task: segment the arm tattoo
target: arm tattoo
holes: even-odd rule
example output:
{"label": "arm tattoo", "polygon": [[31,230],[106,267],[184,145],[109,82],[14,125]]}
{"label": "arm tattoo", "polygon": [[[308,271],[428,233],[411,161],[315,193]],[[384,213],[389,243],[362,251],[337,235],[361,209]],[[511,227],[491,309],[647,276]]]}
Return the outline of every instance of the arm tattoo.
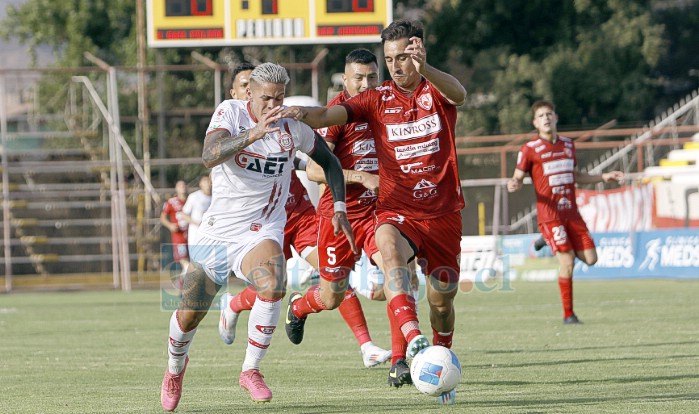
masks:
{"label": "arm tattoo", "polygon": [[202,158],[204,164],[207,168],[211,168],[228,160],[253,142],[250,136],[250,130],[243,131],[235,136],[231,136],[227,130],[219,130],[207,135],[204,142]]}

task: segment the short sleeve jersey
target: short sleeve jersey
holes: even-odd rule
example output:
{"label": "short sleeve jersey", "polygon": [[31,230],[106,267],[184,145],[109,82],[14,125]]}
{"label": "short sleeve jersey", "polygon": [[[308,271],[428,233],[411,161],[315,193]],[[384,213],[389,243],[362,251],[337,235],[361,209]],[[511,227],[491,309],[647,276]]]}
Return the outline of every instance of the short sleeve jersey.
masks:
{"label": "short sleeve jersey", "polygon": [[181,213],[183,209],[185,202],[181,200],[177,197],[172,197],[166,201],[163,208],[163,212],[168,215],[168,218],[171,223],[178,223],[178,230],[175,232],[183,233],[187,231],[188,227],[188,222],[182,218]]}
{"label": "short sleeve jersey", "polygon": [[460,210],[464,204],[458,172],[455,142],[456,107],[447,101],[431,83],[424,79],[414,91],[408,94],[397,89],[393,81],[386,81],[378,88],[362,92],[341,104],[346,108],[349,122],[367,122],[374,135],[379,166],[380,190],[377,205],[377,213],[383,210],[394,211],[413,219],[429,219],[439,217]]}
{"label": "short sleeve jersey", "polygon": [[287,218],[296,212],[303,212],[308,209],[315,209],[312,203],[305,187],[294,171],[291,175],[290,173],[291,179],[288,197],[285,206]]}
{"label": "short sleeve jersey", "polygon": [[573,141],[569,138],[559,136],[555,143],[538,137],[534,138],[522,146],[518,154],[517,169],[530,174],[535,189],[538,220],[541,223],[562,219],[569,219],[578,214],[576,202],[574,172],[576,164],[576,155]]}
{"label": "short sleeve jersey", "polygon": [[[203,215],[207,210],[211,203],[211,196],[205,194],[200,190],[198,190],[188,196],[184,205],[182,211],[190,216],[195,222],[201,222]],[[189,224],[189,232],[196,232],[199,226],[195,224]]]}
{"label": "short sleeve jersey", "polygon": [[[230,230],[241,226],[252,229],[259,228],[268,223],[284,223],[286,219],[285,206],[290,184],[290,176],[293,171],[293,160],[297,150],[310,154],[314,150],[315,140],[313,130],[302,122],[283,118],[274,125],[280,128],[279,132],[265,135],[262,139],[255,141],[227,161],[216,166],[211,170],[212,184],[212,202],[204,216],[199,231],[207,236],[227,241],[231,233],[237,233],[240,229]],[[250,111],[250,102],[232,99],[224,101],[217,107],[207,130],[207,134],[219,129],[225,129],[235,136],[254,127],[257,123]]]}
{"label": "short sleeve jersey", "polygon": [[[319,129],[318,132],[326,141],[335,145],[333,152],[338,158],[343,169],[368,172],[374,174],[378,174],[378,161],[373,133],[367,122],[357,122],[348,124]],[[350,218],[365,217],[374,211],[377,198],[376,194],[361,184],[347,184],[346,189],[346,196],[347,216]],[[334,213],[334,205],[331,193],[327,186],[319,202],[318,210],[320,214],[327,218],[331,218]],[[349,94],[344,91],[332,100],[327,106],[339,104],[349,99]]]}

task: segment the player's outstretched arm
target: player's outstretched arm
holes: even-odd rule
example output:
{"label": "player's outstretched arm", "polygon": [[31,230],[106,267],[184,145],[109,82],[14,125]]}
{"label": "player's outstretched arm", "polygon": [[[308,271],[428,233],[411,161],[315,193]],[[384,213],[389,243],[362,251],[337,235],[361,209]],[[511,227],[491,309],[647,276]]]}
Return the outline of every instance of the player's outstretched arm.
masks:
{"label": "player's outstretched arm", "polygon": [[315,148],[312,154],[309,154],[312,160],[323,168],[327,182],[335,203],[335,213],[332,220],[336,235],[343,232],[347,238],[354,253],[360,254],[356,246],[352,229],[347,218],[345,200],[345,185],[341,165],[339,161],[329,148],[324,140],[315,132]]}
{"label": "player's outstretched arm", "polygon": [[619,171],[613,171],[606,173],[596,175],[590,174],[586,172],[575,170],[575,181],[580,184],[594,184],[603,182],[606,183],[612,181],[621,183],[624,178],[623,172]]}
{"label": "player's outstretched arm", "polygon": [[207,168],[211,168],[228,160],[250,144],[264,137],[267,133],[271,133],[279,131],[280,127],[273,127],[274,123],[280,119],[279,113],[282,107],[277,107],[272,109],[260,119],[256,126],[248,130],[241,132],[233,137],[227,129],[217,129],[207,134],[204,141],[202,157],[203,163]]}
{"label": "player's outstretched arm", "polygon": [[522,170],[515,169],[513,176],[507,183],[507,188],[509,192],[514,192],[519,191],[522,187],[525,174]]}
{"label": "player's outstretched arm", "polygon": [[[346,169],[343,169],[343,175],[346,184],[361,184],[366,188],[373,191],[374,193],[378,194],[379,188],[379,179],[378,175],[368,173],[364,171],[358,171]],[[327,183],[323,169],[316,162],[310,161],[306,167],[306,172],[309,180],[323,184]]]}
{"label": "player's outstretched arm", "polygon": [[346,109],[341,104],[328,107],[311,107],[293,106],[283,109],[280,114],[280,118],[291,118],[303,122],[313,128],[319,128],[337,125],[343,125],[347,123],[348,117]]}

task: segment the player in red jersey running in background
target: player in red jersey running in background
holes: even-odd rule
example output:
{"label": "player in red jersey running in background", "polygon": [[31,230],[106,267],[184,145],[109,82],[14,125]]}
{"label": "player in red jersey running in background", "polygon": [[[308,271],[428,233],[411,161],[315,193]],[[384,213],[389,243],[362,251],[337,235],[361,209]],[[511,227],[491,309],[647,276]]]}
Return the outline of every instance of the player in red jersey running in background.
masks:
{"label": "player in red jersey running in background", "polygon": [[188,243],[188,223],[184,217],[182,212],[188,196],[186,182],[182,180],[178,180],[175,187],[176,195],[167,200],[164,205],[160,217],[160,223],[170,231],[173,253],[173,261],[179,263],[182,269],[180,274],[173,281],[174,285],[179,289],[182,285],[182,279],[186,273],[189,264]]}
{"label": "player in red jersey running in background", "polygon": [[[434,344],[451,347],[455,316],[453,301],[457,291],[461,232],[461,210],[464,204],[458,173],[455,143],[456,106],[463,104],[467,92],[456,78],[427,64],[421,22],[399,20],[390,24],[381,34],[385,60],[392,79],[375,89],[365,91],[341,104],[328,107],[291,107],[281,115],[301,120],[315,128],[365,121],[374,133],[381,185],[376,208],[376,242],[382,257],[385,279],[384,288],[388,302],[388,315],[392,333],[393,365],[389,374],[389,384],[397,386],[412,383],[406,360],[429,345],[429,341],[422,333],[419,327],[415,301],[411,293],[408,261],[415,256],[427,277],[426,284]],[[451,395],[448,401],[453,402],[456,395]]]}
{"label": "player in red jersey running in background", "polygon": [[576,168],[575,146],[572,139],[558,135],[556,129],[558,118],[553,103],[546,101],[536,101],[532,107],[533,124],[539,134],[522,146],[518,156],[516,169],[507,186],[510,193],[521,189],[525,174],[530,173],[535,190],[538,220],[538,226],[544,238],[559,262],[559,276],[558,281],[564,313],[563,324],[582,324],[573,310],[573,268],[576,257],[588,265],[594,265],[598,259],[594,242],[578,210],[575,193],[575,183],[590,184],[613,181],[621,182],[625,176],[619,170],[597,175],[591,175]]}

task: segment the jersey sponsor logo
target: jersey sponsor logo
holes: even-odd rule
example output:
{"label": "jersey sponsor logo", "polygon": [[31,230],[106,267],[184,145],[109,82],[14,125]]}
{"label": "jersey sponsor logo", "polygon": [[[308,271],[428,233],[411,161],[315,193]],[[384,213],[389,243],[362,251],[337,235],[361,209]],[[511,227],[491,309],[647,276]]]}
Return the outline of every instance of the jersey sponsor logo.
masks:
{"label": "jersey sponsor logo", "polygon": [[366,189],[358,198],[358,204],[361,205],[366,205],[374,203],[377,197],[376,193],[370,189]]}
{"label": "jersey sponsor logo", "polygon": [[423,162],[415,162],[417,163],[412,163],[400,166],[401,170],[405,173],[409,173],[412,169],[414,167],[415,167],[419,166],[423,164]]}
{"label": "jersey sponsor logo", "polygon": [[354,143],[352,150],[352,154],[356,156],[362,156],[370,154],[375,154],[376,152],[375,143],[374,139],[366,139],[362,140],[359,140]]}
{"label": "jersey sponsor logo", "polygon": [[378,171],[378,158],[365,158],[363,159],[357,160],[354,166],[355,171]]}
{"label": "jersey sponsor logo", "polygon": [[[560,185],[558,186],[552,186],[551,190],[552,194],[558,194],[556,195],[563,194],[570,194],[572,190],[564,185]],[[557,176],[554,176],[550,177],[549,182],[551,182],[551,178],[555,177],[559,177]]]}
{"label": "jersey sponsor logo", "polygon": [[437,186],[433,183],[425,179],[423,179],[416,184],[414,188],[413,197],[417,199],[423,199],[432,197],[436,196],[438,192],[437,190]]}
{"label": "jersey sponsor logo", "polygon": [[545,149],[546,147],[545,145],[541,145],[537,147],[536,146],[535,151],[537,153],[539,153]]}
{"label": "jersey sponsor logo", "polygon": [[397,160],[401,160],[413,158],[430,154],[439,152],[440,150],[439,140],[437,138],[421,143],[395,147],[394,150]]}
{"label": "jersey sponsor logo", "polygon": [[326,137],[328,132],[328,128],[327,127],[323,127],[323,128],[316,129],[316,132],[323,137]]}
{"label": "jersey sponsor logo", "polygon": [[401,112],[403,108],[399,107],[393,107],[391,108],[386,108],[384,111],[385,114],[397,114]]}
{"label": "jersey sponsor logo", "polygon": [[225,113],[226,113],[226,109],[224,108],[219,108],[216,112],[212,118],[212,122],[218,122],[222,120]]}
{"label": "jersey sponsor logo", "polygon": [[382,101],[386,102],[396,98],[394,94],[389,94],[391,95],[382,95]]}
{"label": "jersey sponsor logo", "polygon": [[433,135],[441,131],[442,128],[441,121],[438,114],[433,114],[411,122],[395,124],[390,124],[386,125],[387,134],[389,142],[398,141],[409,140]]}
{"label": "jersey sponsor logo", "polygon": [[430,93],[427,93],[420,95],[417,100],[418,105],[422,108],[428,111],[432,109],[433,101],[432,97]]}
{"label": "jersey sponsor logo", "polygon": [[541,139],[536,139],[538,140],[528,142],[526,145],[531,148],[533,148],[537,146],[541,143]]}
{"label": "jersey sponsor logo", "polygon": [[437,169],[437,165],[422,166],[424,162],[415,162],[417,163],[412,163],[404,165],[401,165],[401,171],[405,173],[418,174],[424,173],[431,172]]}
{"label": "jersey sponsor logo", "polygon": [[250,230],[254,232],[255,232],[259,231],[262,227],[262,224],[258,223],[252,223],[250,226]]}
{"label": "jersey sponsor logo", "polygon": [[565,210],[570,209],[572,208],[572,204],[570,200],[568,198],[564,197],[563,197],[558,201],[557,208],[560,210]]}
{"label": "jersey sponsor logo", "polygon": [[574,160],[570,159],[561,159],[558,160],[546,162],[542,164],[543,168],[543,172],[546,176],[563,172],[572,172],[574,168]]}
{"label": "jersey sponsor logo", "polygon": [[261,173],[266,176],[274,177],[281,176],[283,173],[285,164],[289,161],[289,156],[272,156],[266,157],[261,155],[243,151],[242,151],[236,155],[235,162],[238,166],[246,170]]}
{"label": "jersey sponsor logo", "polygon": [[541,160],[542,159],[546,159],[551,157],[552,153],[553,152],[547,152],[540,155]]}
{"label": "jersey sponsor logo", "polygon": [[574,177],[572,173],[566,173],[564,174],[558,174],[549,176],[549,186],[553,187],[554,186],[558,186],[570,184],[574,183]]}
{"label": "jersey sponsor logo", "polygon": [[368,124],[366,123],[365,123],[357,125],[354,129],[354,131],[363,131],[368,129]]}

